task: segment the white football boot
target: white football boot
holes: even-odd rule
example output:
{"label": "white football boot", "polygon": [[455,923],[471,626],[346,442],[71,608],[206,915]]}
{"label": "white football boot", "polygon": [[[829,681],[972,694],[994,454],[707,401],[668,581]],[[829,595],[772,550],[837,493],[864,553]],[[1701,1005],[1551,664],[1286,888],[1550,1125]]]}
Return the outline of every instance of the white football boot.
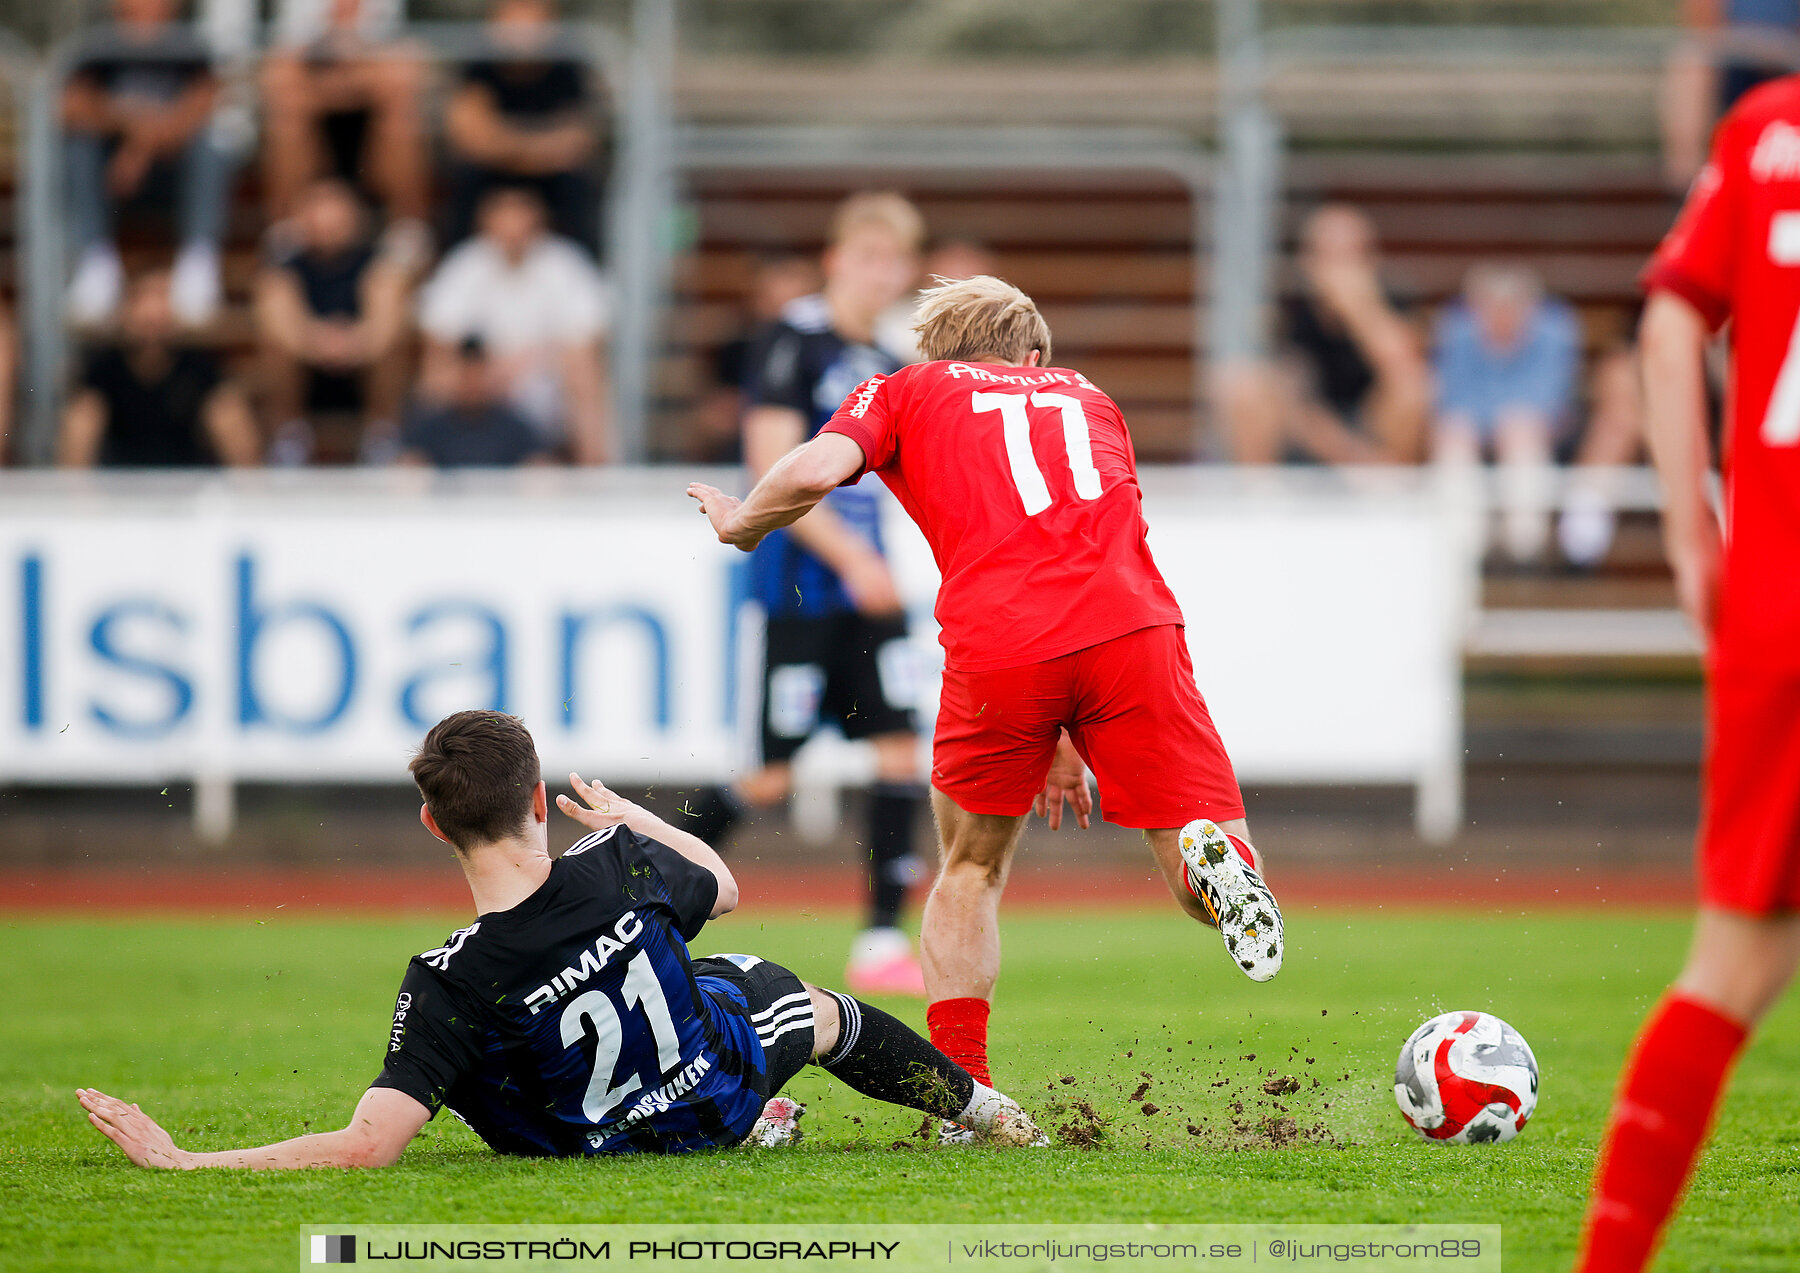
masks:
{"label": "white football boot", "polygon": [[942,1146],[981,1144],[1012,1148],[1041,1148],[1050,1145],[1049,1137],[1012,1098],[997,1092],[976,1112],[972,1121],[986,1126],[968,1126],[945,1119],[940,1125],[938,1144]]}
{"label": "white football boot", "polygon": [[1240,854],[1227,834],[1210,819],[1198,819],[1186,825],[1179,834],[1179,849],[1184,860],[1187,885],[1211,914],[1232,960],[1252,981],[1263,982],[1273,978],[1281,967],[1284,949],[1283,922],[1274,896],[1255,869]]}
{"label": "white football boot", "polygon": [[968,1145],[974,1143],[976,1136],[975,1130],[949,1120],[943,1120],[939,1127],[938,1145],[944,1147]]}
{"label": "white football boot", "polygon": [[761,1114],[739,1147],[770,1149],[795,1144],[804,1137],[798,1121],[805,1114],[805,1106],[791,1098],[776,1096],[766,1102]]}

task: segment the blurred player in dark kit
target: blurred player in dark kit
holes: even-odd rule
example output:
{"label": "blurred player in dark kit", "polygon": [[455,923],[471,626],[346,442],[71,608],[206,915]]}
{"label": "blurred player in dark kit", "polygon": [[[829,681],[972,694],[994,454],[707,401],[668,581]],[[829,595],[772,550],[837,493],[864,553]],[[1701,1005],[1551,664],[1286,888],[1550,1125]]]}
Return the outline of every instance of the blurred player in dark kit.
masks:
{"label": "blurred player in dark kit", "polygon": [[[847,738],[872,743],[877,771],[868,792],[869,915],[850,955],[845,981],[855,993],[924,994],[923,973],[899,924],[901,908],[916,871],[912,848],[922,797],[914,706],[917,679],[903,606],[883,550],[877,490],[872,483],[840,489],[798,522],[767,537],[751,558],[752,590],[766,617],[759,769],[731,787],[703,791],[692,805],[695,833],[718,840],[746,808],[778,805],[791,791],[791,759],[822,725],[835,722]],[[847,198],[834,215],[823,264],[824,290],[790,303],[753,349],[749,365],[743,456],[754,478],[760,478],[789,450],[815,435],[857,383],[902,366],[905,358],[876,344],[876,322],[916,284],[923,223],[916,209],[896,193],[863,193]]]}

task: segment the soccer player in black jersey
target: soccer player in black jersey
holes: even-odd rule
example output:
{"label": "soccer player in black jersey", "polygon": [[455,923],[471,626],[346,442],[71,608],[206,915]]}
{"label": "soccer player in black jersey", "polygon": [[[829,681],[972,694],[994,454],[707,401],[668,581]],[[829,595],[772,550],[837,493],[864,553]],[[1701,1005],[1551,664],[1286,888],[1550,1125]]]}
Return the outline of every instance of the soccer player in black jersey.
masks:
{"label": "soccer player in black jersey", "polygon": [[184,1150],[139,1107],[87,1088],[77,1094],[92,1123],[140,1166],[274,1168],[391,1165],[438,1108],[447,1106],[500,1153],[558,1156],[690,1150],[793,1139],[797,1105],[772,1099],[810,1058],[858,1092],[962,1123],[996,1145],[1044,1143],[1032,1120],[1009,1098],[985,1086],[898,1020],[849,997],[808,985],[781,966],[743,954],[691,960],[686,946],[706,922],[736,906],[736,882],[712,848],[599,785],[570,776],[581,802],[557,796],[560,811],[594,832],[556,859],[549,856],[547,797],[533,740],[517,718],[493,711],[464,711],[435,725],[412,763],[426,829],[453,846],[479,912],[477,920],[411,962],[400,988],[382,1069],[344,1128],[254,1148],[205,1153]]}

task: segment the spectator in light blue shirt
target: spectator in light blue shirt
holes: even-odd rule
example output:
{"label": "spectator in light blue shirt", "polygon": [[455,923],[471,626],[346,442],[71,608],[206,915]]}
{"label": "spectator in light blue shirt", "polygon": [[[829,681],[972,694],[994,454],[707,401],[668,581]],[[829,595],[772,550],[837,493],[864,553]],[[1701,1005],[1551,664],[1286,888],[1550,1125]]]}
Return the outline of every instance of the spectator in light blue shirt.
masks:
{"label": "spectator in light blue shirt", "polygon": [[1484,263],[1469,270],[1461,297],[1439,319],[1433,361],[1437,382],[1436,449],[1441,461],[1473,465],[1491,457],[1499,466],[1504,546],[1515,562],[1531,561],[1543,553],[1549,530],[1549,486],[1547,471],[1559,435],[1572,421],[1581,344],[1576,315],[1566,303],[1545,295],[1539,276],[1524,266]]}

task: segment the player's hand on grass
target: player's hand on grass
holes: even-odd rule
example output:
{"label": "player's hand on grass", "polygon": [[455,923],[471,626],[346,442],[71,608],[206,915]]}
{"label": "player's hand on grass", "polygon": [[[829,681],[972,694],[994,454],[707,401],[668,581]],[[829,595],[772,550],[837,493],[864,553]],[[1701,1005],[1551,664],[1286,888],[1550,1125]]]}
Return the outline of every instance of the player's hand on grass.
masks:
{"label": "player's hand on grass", "polygon": [[708,518],[721,543],[735,546],[744,551],[754,550],[762,536],[751,536],[738,530],[733,523],[733,515],[741,505],[742,501],[721,491],[717,488],[703,483],[690,483],[686,493],[699,502],[702,511]]}
{"label": "player's hand on grass", "polygon": [[1074,811],[1078,825],[1085,830],[1090,826],[1093,801],[1084,764],[1066,733],[1060,739],[1042,792],[1034,800],[1033,811],[1036,815],[1047,818],[1051,830],[1061,830],[1064,802]]}
{"label": "player's hand on grass", "polygon": [[585,806],[564,795],[557,796],[557,806],[567,816],[593,830],[603,830],[626,821],[631,813],[640,811],[634,803],[608,789],[600,782],[589,783],[572,772],[569,776],[572,787]]}
{"label": "player's hand on grass", "polygon": [[129,1104],[94,1089],[78,1089],[78,1099],[93,1126],[115,1143],[135,1165],[148,1168],[182,1168],[188,1166],[186,1153],[175,1146],[168,1132],[134,1104]]}

